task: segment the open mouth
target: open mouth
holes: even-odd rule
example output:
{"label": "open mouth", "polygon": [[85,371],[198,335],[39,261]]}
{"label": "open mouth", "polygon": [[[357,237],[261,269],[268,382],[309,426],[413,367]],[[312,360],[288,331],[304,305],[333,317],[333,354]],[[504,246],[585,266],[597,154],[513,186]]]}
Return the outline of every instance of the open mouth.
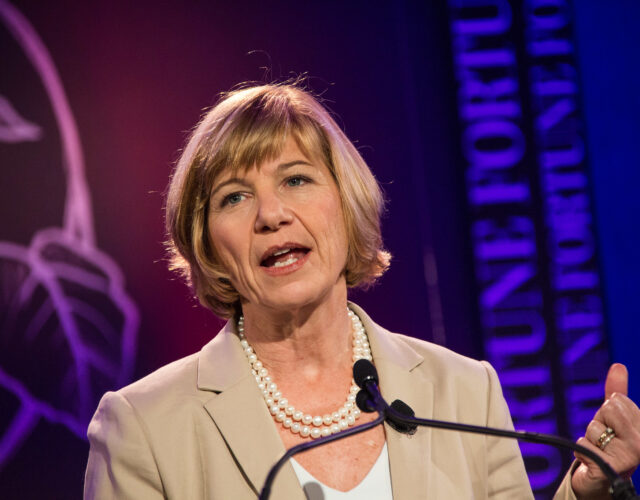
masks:
{"label": "open mouth", "polygon": [[274,249],[268,252],[268,254],[260,263],[261,267],[274,268],[281,268],[295,263],[304,257],[311,249],[304,247],[286,247],[282,248]]}

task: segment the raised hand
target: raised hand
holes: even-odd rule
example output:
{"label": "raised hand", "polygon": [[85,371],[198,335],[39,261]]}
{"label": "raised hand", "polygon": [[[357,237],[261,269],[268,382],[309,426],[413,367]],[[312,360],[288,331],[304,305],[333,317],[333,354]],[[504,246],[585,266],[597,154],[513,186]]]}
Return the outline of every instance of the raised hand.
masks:
{"label": "raised hand", "polygon": [[[576,441],[600,455],[623,477],[630,477],[640,463],[640,410],[635,403],[628,398],[628,372],[624,365],[615,363],[609,370],[605,383],[605,401],[587,427],[585,436]],[[610,498],[608,481],[596,464],[582,455],[576,453],[576,457],[580,462],[572,477],[572,487],[578,499],[606,499]]]}

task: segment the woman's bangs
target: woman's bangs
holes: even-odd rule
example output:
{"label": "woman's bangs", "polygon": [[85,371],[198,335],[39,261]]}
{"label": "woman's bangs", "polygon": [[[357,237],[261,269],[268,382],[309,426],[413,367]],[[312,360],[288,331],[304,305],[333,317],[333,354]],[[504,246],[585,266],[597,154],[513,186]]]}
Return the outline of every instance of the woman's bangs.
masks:
{"label": "woman's bangs", "polygon": [[292,137],[301,151],[308,159],[319,158],[326,162],[322,136],[311,120],[297,117],[288,117],[284,120],[280,117],[267,116],[262,119],[254,121],[248,129],[242,131],[240,126],[235,129],[227,141],[228,150],[219,156],[219,164],[225,170],[229,169],[233,172],[245,171],[254,167],[259,167],[262,163],[276,159],[284,149],[286,142]]}

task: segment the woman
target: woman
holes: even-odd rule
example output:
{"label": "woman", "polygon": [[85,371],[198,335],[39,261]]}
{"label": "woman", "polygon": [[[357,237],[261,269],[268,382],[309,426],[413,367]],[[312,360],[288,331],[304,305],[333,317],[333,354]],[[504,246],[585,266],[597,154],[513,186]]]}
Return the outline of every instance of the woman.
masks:
{"label": "woman", "polygon": [[[360,357],[372,358],[379,371],[383,395],[406,401],[419,416],[510,428],[511,422],[495,372],[487,363],[470,360],[428,343],[390,333],[374,323],[363,310],[347,302],[347,288],[371,283],[387,269],[390,255],[382,249],[379,222],[383,202],[379,187],[360,155],[325,110],[311,95],[292,85],[269,85],[233,91],[204,116],[192,135],[171,179],[166,214],[173,268],[182,272],[202,304],[228,321],[224,329],[198,353],[167,366],[128,387],[104,397],[88,430],[91,446],[85,486],[86,498],[256,498],[271,465],[291,446],[373,419],[370,414],[361,414],[353,404],[352,365]],[[281,472],[274,485],[272,498],[303,499],[323,490],[319,499],[350,492],[345,498],[533,498],[516,442],[510,440],[421,429],[412,438],[380,426],[372,430],[299,455]],[[640,412],[627,397],[618,394],[605,404],[590,426],[590,442],[602,445],[604,455],[618,471],[631,471],[640,461]],[[606,498],[606,484],[587,461],[566,477],[556,497],[573,498]]]}

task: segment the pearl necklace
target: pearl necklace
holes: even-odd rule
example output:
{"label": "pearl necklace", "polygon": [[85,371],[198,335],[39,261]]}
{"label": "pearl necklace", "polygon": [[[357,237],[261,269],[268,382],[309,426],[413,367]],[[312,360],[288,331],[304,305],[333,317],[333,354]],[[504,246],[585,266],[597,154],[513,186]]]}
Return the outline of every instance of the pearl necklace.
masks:
{"label": "pearl necklace", "polygon": [[[356,398],[359,388],[353,380],[346,401],[341,408],[331,414],[313,416],[302,412],[293,407],[278,389],[272,378],[249,344],[244,334],[244,317],[240,316],[237,327],[239,338],[257,383],[271,414],[275,420],[293,433],[305,437],[310,437],[314,439],[327,436],[341,431],[355,424],[361,413],[355,403]],[[361,358],[372,360],[370,348],[364,327],[356,314],[347,308],[348,315],[352,321],[353,329],[353,354],[352,358],[354,362]]]}

